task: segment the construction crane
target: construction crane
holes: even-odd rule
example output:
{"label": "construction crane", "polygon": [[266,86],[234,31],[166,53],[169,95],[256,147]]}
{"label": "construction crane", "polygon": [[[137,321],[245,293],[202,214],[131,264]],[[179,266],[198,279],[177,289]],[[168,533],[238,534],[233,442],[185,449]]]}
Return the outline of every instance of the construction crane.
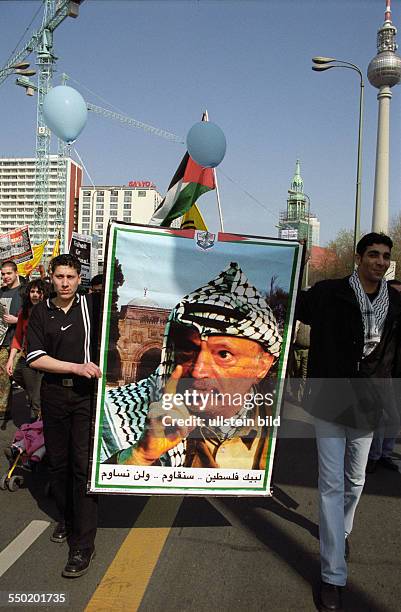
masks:
{"label": "construction crane", "polygon": [[[15,71],[15,66],[19,64],[32,52],[36,52],[38,71],[38,85],[36,147],[35,200],[34,230],[36,239],[41,242],[47,238],[48,230],[49,163],[51,133],[44,122],[43,111],[44,98],[52,85],[52,78],[56,57],[53,50],[53,31],[68,17],[76,18],[79,13],[79,6],[85,0],[43,0],[44,10],[41,27],[34,33],[24,47],[14,54],[0,71],[0,84]],[[65,190],[66,161],[63,151],[59,145],[58,170],[58,175],[62,181],[57,193],[57,216],[62,218],[64,205]],[[27,94],[32,95],[33,91],[27,88]]]}
{"label": "construction crane", "polygon": [[173,142],[184,144],[183,138],[178,136],[163,129],[157,128],[127,116],[95,105],[87,102],[87,110],[103,116],[106,118],[113,119],[135,128],[141,129],[152,134],[166,139]]}

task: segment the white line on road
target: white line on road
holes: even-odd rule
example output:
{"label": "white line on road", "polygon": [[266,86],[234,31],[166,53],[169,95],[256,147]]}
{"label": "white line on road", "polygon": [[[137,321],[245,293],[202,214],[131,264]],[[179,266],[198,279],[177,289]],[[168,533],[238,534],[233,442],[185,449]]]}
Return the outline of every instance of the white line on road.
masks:
{"label": "white line on road", "polygon": [[47,528],[50,524],[50,522],[41,520],[33,520],[0,554],[0,577],[12,566]]}

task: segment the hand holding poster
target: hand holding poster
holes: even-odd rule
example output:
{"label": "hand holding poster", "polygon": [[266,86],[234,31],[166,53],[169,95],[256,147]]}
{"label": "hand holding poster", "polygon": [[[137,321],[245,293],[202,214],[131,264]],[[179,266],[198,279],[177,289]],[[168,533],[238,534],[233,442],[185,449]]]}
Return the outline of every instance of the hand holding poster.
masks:
{"label": "hand holding poster", "polygon": [[277,427],[280,421],[280,407],[302,251],[300,243],[245,236],[153,228],[113,223],[110,228],[105,292],[106,298],[102,335],[101,365],[104,375],[98,397],[91,481],[91,491],[106,492],[268,495]]}

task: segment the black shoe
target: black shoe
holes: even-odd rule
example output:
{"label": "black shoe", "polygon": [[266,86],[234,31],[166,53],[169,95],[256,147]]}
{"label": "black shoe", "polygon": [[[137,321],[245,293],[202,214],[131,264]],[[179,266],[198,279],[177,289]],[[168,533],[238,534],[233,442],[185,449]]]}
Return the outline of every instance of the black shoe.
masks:
{"label": "black shoe", "polygon": [[392,471],[399,471],[398,465],[389,457],[381,457],[378,462],[380,466]]}
{"label": "black shoe", "polygon": [[69,529],[64,521],[60,521],[56,526],[50,538],[51,541],[59,543],[63,543],[67,538],[69,535],[71,530]]}
{"label": "black shoe", "polygon": [[349,540],[347,537],[345,540],[345,552],[344,557],[346,561],[349,561],[350,559],[350,549]]}
{"label": "black shoe", "polygon": [[70,551],[68,561],[63,571],[62,572],[62,576],[71,578],[83,576],[88,570],[91,562],[95,555],[95,551],[90,549],[86,549],[78,550],[79,549]]}
{"label": "black shoe", "polygon": [[369,459],[368,459],[366,467],[366,470],[365,470],[367,474],[370,474],[375,472],[377,467],[377,460]]}
{"label": "black shoe", "polygon": [[342,587],[334,585],[321,581],[320,593],[319,610],[322,612],[341,611],[343,610],[342,603],[342,592],[341,594]]}

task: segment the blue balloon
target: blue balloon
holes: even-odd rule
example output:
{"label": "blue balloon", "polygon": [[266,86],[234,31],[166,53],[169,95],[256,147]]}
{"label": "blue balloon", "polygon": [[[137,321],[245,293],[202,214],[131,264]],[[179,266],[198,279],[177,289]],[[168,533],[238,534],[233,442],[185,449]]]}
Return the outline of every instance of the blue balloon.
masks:
{"label": "blue balloon", "polygon": [[224,133],[219,126],[211,122],[202,121],[193,125],[189,131],[187,137],[187,150],[192,159],[198,164],[203,167],[215,167],[219,165],[225,156],[226,148],[226,141]]}
{"label": "blue balloon", "polygon": [[43,106],[43,115],[46,124],[57,137],[69,144],[75,141],[85,126],[88,112],[85,101],[79,92],[68,86],[62,85],[53,88],[46,94]]}

